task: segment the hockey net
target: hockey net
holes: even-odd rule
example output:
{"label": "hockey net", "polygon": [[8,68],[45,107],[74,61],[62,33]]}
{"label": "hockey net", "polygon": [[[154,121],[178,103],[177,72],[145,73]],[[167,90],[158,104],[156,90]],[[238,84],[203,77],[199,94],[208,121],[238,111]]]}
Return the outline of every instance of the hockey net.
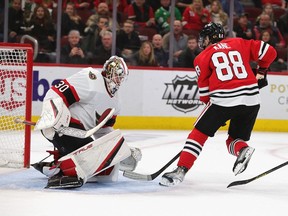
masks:
{"label": "hockey net", "polygon": [[30,126],[22,124],[16,124],[14,121],[15,118],[20,118],[28,120],[31,120],[32,89],[33,50],[31,46],[27,44],[0,43],[0,167],[10,167],[14,168],[29,167],[30,163],[30,146],[31,130]]}

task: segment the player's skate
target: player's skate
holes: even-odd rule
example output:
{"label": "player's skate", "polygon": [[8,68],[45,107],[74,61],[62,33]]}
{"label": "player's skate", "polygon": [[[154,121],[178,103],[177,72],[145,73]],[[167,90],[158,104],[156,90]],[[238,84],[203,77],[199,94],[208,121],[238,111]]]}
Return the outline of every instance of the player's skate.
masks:
{"label": "player's skate", "polygon": [[120,162],[119,170],[124,171],[131,171],[135,170],[136,167],[139,161],[141,160],[142,156],[141,150],[138,148],[130,148],[131,152],[131,155],[127,158]]}
{"label": "player's skate", "polygon": [[233,169],[234,174],[237,175],[243,172],[247,167],[253,153],[254,153],[255,149],[251,147],[246,147],[241,149],[239,154],[234,164]]}
{"label": "player's skate", "polygon": [[185,174],[187,173],[188,169],[186,167],[182,166],[178,167],[174,170],[174,171],[166,173],[162,176],[161,182],[159,184],[163,186],[172,186],[176,185],[180,183],[184,180]]}

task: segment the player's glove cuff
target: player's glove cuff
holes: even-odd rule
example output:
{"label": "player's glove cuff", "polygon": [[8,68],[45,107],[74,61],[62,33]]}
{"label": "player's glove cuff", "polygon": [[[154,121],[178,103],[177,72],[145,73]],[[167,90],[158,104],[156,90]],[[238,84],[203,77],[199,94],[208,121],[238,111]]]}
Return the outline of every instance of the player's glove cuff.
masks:
{"label": "player's glove cuff", "polygon": [[257,74],[264,75],[265,76],[267,74],[268,70],[267,68],[262,68],[260,67],[257,72]]}

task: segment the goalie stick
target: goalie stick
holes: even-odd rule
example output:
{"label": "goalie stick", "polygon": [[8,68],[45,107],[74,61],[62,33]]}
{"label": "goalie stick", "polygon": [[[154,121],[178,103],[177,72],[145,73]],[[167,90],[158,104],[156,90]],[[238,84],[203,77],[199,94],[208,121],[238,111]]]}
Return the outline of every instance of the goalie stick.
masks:
{"label": "goalie stick", "polygon": [[174,156],[171,160],[160,169],[159,170],[152,174],[148,175],[137,173],[130,171],[125,171],[123,172],[123,176],[124,176],[131,179],[143,181],[151,181],[158,177],[163,171],[167,168],[179,157],[181,152],[178,153],[178,154]]}
{"label": "goalie stick", "polygon": [[248,183],[253,181],[264,176],[265,176],[270,173],[276,171],[276,170],[281,168],[287,165],[288,165],[288,161],[285,162],[273,168],[258,175],[252,178],[244,180],[236,181],[233,182],[228,185],[227,188],[234,186],[247,184]]}
{"label": "goalie stick", "polygon": [[[104,112],[100,118],[98,123],[97,126],[89,130],[82,130],[77,128],[67,127],[61,127],[57,130],[56,131],[57,133],[61,133],[65,135],[80,138],[86,138],[91,136],[97,131],[105,125],[108,120],[112,117],[115,111],[114,107],[113,109],[108,109]],[[35,126],[36,124],[36,123],[31,121],[25,120],[19,119],[21,118],[17,118],[13,120],[16,123],[22,123],[28,125]],[[110,113],[106,113],[106,111],[108,112]]]}

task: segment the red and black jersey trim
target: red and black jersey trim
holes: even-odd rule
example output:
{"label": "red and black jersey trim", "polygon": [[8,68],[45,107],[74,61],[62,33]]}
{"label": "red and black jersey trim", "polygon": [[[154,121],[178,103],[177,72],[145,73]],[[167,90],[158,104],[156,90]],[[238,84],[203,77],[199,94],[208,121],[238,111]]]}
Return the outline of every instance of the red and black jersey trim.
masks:
{"label": "red and black jersey trim", "polygon": [[68,107],[74,103],[79,101],[80,99],[78,95],[76,90],[75,89],[66,79],[63,80],[59,82],[63,82],[59,85],[59,84],[52,86],[52,90],[54,90],[63,100],[66,106]]}

